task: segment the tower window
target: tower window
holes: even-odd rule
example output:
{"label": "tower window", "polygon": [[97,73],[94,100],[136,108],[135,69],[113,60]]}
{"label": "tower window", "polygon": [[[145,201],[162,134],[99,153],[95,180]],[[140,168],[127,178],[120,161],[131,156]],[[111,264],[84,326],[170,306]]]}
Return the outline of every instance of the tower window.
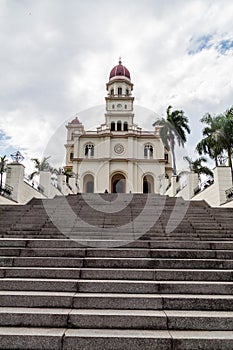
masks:
{"label": "tower window", "polygon": [[118,121],[117,124],[117,131],[121,131],[122,129],[122,125],[121,121]]}
{"label": "tower window", "polygon": [[74,157],[74,153],[72,151],[70,154],[70,159],[71,161]]}
{"label": "tower window", "polygon": [[85,156],[86,158],[90,158],[94,156],[94,145],[92,144],[87,144],[85,147]]}
{"label": "tower window", "polygon": [[111,89],[110,94],[113,95],[114,95],[114,89]]}
{"label": "tower window", "polygon": [[115,131],[115,122],[111,122],[111,131]]}
{"label": "tower window", "polygon": [[125,105],[125,109],[127,109],[127,105]]}
{"label": "tower window", "polygon": [[168,161],[168,154],[166,153],[164,154],[164,158],[167,164]]}
{"label": "tower window", "polygon": [[126,90],[126,94],[128,97],[129,93],[129,90],[127,88]]}
{"label": "tower window", "polygon": [[126,122],[125,121],[123,127],[124,125],[124,131],[128,131],[128,123]]}
{"label": "tower window", "polygon": [[120,87],[118,87],[118,95],[122,95],[122,88]]}
{"label": "tower window", "polygon": [[145,145],[144,150],[144,158],[149,159],[153,158],[153,146],[149,144],[147,145]]}
{"label": "tower window", "polygon": [[115,107],[114,103],[112,106],[112,109],[116,108]]}

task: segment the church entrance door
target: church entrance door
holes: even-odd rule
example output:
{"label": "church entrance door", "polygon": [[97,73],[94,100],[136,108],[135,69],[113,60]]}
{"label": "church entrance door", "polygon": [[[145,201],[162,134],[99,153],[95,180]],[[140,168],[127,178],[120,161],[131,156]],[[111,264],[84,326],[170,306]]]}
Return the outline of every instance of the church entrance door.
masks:
{"label": "church entrance door", "polygon": [[143,181],[143,193],[153,193],[154,191],[154,181],[151,175],[146,175],[148,176],[144,176]]}
{"label": "church entrance door", "polygon": [[112,193],[125,193],[126,191],[126,180],[124,175],[120,174],[116,174],[112,177],[112,181],[111,188]]}

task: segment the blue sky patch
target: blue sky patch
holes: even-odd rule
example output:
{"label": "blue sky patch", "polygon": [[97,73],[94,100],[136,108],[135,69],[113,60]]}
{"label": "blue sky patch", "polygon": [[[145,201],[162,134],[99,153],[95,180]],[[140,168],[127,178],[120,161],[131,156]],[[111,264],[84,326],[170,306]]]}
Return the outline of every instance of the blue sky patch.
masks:
{"label": "blue sky patch", "polygon": [[227,39],[229,40],[223,40],[218,43],[216,47],[219,53],[224,54],[230,50],[232,50],[233,48],[233,40],[231,39]]}
{"label": "blue sky patch", "polygon": [[204,35],[197,38],[192,37],[190,40],[190,46],[188,50],[188,55],[193,55],[198,53],[209,48],[214,47],[217,52],[221,54],[225,54],[232,50],[233,52],[233,39],[225,39],[221,40],[217,39],[214,38],[213,34],[209,35]]}
{"label": "blue sky patch", "polygon": [[212,42],[211,41],[213,37],[212,33],[211,35],[204,35],[200,37],[196,38],[191,37],[190,42],[191,46],[188,52],[191,55],[193,55],[205,49],[207,49],[211,47],[212,46]]}
{"label": "blue sky patch", "polygon": [[10,137],[5,134],[1,129],[0,131],[0,156],[4,156],[5,155],[9,158],[10,158],[10,154],[14,153],[16,150],[15,148],[8,145],[5,141],[10,139]]}

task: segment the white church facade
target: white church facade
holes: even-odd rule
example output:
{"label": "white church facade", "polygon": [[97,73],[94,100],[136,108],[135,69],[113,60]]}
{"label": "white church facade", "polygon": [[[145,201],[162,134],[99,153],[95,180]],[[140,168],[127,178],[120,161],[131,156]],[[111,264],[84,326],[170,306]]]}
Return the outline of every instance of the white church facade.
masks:
{"label": "white church facade", "polygon": [[145,131],[134,122],[135,117],[134,112],[134,98],[132,94],[133,87],[129,70],[120,63],[112,69],[110,73],[109,80],[106,85],[107,92],[106,101],[106,110],[104,123],[99,126],[96,131],[86,131],[83,125],[77,117],[67,124],[66,157],[66,164],[65,168],[76,175],[77,181],[78,191],[82,193],[101,193],[105,192],[112,193],[157,193],[164,194],[170,182],[172,173],[171,158],[170,154],[164,147],[159,135],[159,128],[149,131]]}
{"label": "white church facade", "polygon": [[171,154],[165,148],[161,140],[158,127],[150,131],[146,131],[139,127],[134,121],[137,117],[134,113],[134,98],[132,94],[133,88],[129,71],[120,63],[111,70],[109,80],[107,84],[106,109],[102,124],[94,131],[87,131],[77,117],[67,124],[66,159],[66,164],[64,168],[69,171],[71,178],[62,173],[57,176],[57,183],[53,182],[50,170],[40,172],[38,188],[25,179],[25,166],[17,160],[7,164],[5,184],[0,190],[0,204],[26,204],[33,198],[53,198],[57,196],[81,193],[152,193],[163,194],[173,197],[181,197],[186,200],[204,200],[211,206],[233,207],[233,193],[231,168],[226,166],[218,166],[213,169],[214,179],[207,187],[202,187],[196,173],[188,172],[185,180],[180,181],[180,176],[172,176]]}

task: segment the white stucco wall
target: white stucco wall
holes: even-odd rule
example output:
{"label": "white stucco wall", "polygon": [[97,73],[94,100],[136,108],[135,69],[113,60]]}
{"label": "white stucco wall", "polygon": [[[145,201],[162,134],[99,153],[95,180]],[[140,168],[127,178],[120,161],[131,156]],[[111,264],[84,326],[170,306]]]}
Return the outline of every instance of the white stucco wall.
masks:
{"label": "white stucco wall", "polygon": [[210,186],[199,193],[192,199],[195,200],[204,200],[210,205],[216,207],[214,206],[219,206],[224,203],[226,202],[226,196],[225,191],[231,187],[232,187],[232,183],[231,170],[229,167],[224,166],[220,166],[213,169],[214,175],[214,183]]}
{"label": "white stucco wall", "polygon": [[0,195],[0,205],[18,205],[20,204],[16,202],[9,199],[5,197]]}

